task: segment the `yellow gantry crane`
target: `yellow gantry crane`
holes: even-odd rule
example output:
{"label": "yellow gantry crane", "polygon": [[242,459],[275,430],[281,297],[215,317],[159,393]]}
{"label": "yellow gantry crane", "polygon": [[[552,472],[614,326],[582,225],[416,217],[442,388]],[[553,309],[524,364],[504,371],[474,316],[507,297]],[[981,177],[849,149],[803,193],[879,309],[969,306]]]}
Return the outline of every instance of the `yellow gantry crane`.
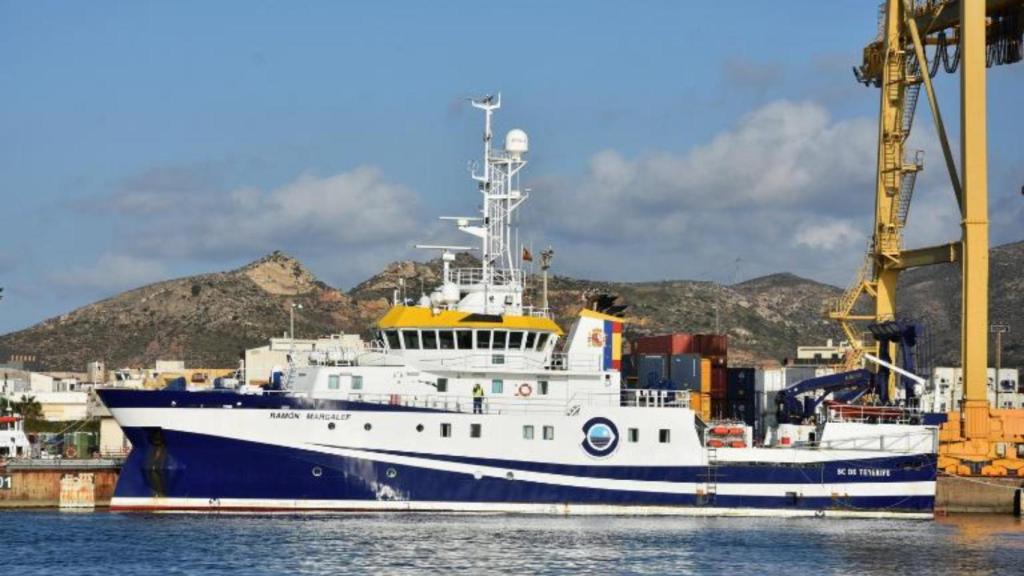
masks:
{"label": "yellow gantry crane", "polygon": [[[992,410],[987,398],[988,276],[987,152],[986,123],[986,67],[1021,61],[1024,24],[1024,0],[884,0],[879,10],[878,37],[864,49],[862,64],[853,71],[860,82],[880,88],[875,224],[866,259],[855,281],[828,314],[838,322],[853,349],[846,359],[848,369],[860,364],[865,352],[878,352],[877,345],[868,343],[858,329],[859,322],[882,322],[895,319],[897,282],[900,272],[908,268],[959,261],[962,265],[963,287],[961,350],[965,397],[960,412],[952,413],[941,434],[940,467],[949,472],[964,474],[1006,475],[1011,470],[1024,474],[1024,410]],[[902,235],[907,219],[917,173],[923,168],[923,153],[908,154],[905,148],[923,85],[961,216],[962,232],[960,241],[927,248],[905,249]],[[948,73],[960,69],[961,117],[961,160],[958,174],[931,79],[941,65]],[[875,303],[870,314],[857,307],[865,296]],[[926,46],[935,47],[931,62],[926,58]],[[887,356],[895,360],[897,351],[894,343]]]}

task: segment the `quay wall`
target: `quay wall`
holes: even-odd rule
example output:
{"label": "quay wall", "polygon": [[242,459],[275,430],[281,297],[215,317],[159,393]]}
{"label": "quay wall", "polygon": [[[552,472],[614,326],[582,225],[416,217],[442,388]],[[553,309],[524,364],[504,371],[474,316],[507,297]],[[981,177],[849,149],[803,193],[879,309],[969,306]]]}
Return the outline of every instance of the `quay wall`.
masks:
{"label": "quay wall", "polygon": [[1024,478],[1005,478],[941,475],[937,482],[935,510],[937,515],[947,514],[972,513],[1013,514],[1015,494],[1018,489],[1024,488]]}
{"label": "quay wall", "polygon": [[120,466],[115,463],[98,462],[90,460],[65,460],[58,463],[47,464],[36,461],[27,464],[14,462],[0,465],[0,482],[4,482],[0,489],[0,508],[58,508],[61,503],[61,480],[66,476],[86,478],[91,475],[92,487],[92,500],[96,507],[105,507],[109,505],[116,483]]}

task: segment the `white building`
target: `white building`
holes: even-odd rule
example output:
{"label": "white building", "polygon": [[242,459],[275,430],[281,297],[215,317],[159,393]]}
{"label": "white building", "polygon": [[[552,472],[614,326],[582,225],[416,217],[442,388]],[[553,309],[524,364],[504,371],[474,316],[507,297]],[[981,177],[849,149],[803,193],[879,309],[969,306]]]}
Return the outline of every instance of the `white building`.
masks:
{"label": "white building", "polygon": [[848,342],[842,341],[837,344],[831,339],[827,339],[825,346],[801,346],[797,347],[796,360],[796,364],[813,365],[825,365],[836,364],[842,362],[847,352],[851,349]]}
{"label": "white building", "polygon": [[[921,406],[923,410],[938,412],[959,411],[963,396],[962,368],[944,367],[935,367],[927,387],[921,399]],[[997,381],[995,368],[988,368],[988,399],[991,406],[1002,408],[1024,408],[1024,390],[1020,385],[1018,369],[1002,368],[999,373],[998,386],[998,407],[996,397]]]}
{"label": "white building", "polygon": [[270,379],[272,371],[276,368],[284,371],[289,367],[289,356],[297,367],[310,365],[310,355],[319,356],[328,361],[332,354],[338,354],[342,351],[361,350],[365,347],[358,335],[342,334],[316,339],[272,338],[268,345],[246,350],[244,364],[245,384],[256,385],[266,384]]}

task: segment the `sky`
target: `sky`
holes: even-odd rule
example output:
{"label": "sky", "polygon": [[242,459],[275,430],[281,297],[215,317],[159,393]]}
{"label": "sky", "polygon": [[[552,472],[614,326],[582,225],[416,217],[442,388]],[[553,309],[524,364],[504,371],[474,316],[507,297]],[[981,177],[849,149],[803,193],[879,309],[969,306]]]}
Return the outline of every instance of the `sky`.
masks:
{"label": "sky", "polygon": [[[842,287],[855,275],[872,225],[878,91],[855,83],[851,70],[876,31],[876,4],[857,0],[710,3],[561,1],[475,2],[231,2],[0,2],[0,184],[2,191],[0,258],[0,333],[15,330],[151,281],[239,267],[278,248],[298,258],[325,282],[346,290],[395,260],[433,257],[412,248],[419,241],[467,241],[436,220],[439,215],[474,215],[480,200],[466,167],[480,156],[481,115],[465,99],[500,91],[504,104],[495,119],[497,136],[518,127],[530,134],[530,162],[523,172],[532,197],[520,216],[527,244],[555,247],[555,273],[606,280],[696,279],[734,282],[784,270]],[[988,74],[991,234],[993,245],[1024,239],[1024,151],[1019,101],[1024,85],[1024,66],[993,67]],[[910,145],[927,153],[907,228],[909,247],[957,240],[960,222],[923,98]],[[957,142],[958,77],[941,73],[936,82],[944,117]]]}

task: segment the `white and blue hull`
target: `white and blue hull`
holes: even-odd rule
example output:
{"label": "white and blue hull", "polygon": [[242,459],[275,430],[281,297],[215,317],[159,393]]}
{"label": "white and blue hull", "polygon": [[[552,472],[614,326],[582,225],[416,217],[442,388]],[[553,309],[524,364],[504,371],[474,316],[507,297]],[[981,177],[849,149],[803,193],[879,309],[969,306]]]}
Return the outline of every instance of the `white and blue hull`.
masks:
{"label": "white and blue hull", "polygon": [[[630,445],[623,439],[609,457],[596,457],[580,449],[581,425],[594,415],[552,415],[549,421],[562,423],[552,440],[519,438],[522,422],[538,420],[536,416],[458,414],[396,406],[238,395],[227,393],[104,391],[100,393],[135,447],[124,466],[111,505],[114,510],[207,511],[430,511],[577,514],[641,514],[908,517],[931,517],[935,494],[936,455],[925,452],[882,453],[868,450],[720,449],[714,462],[685,443],[685,427],[673,429],[677,444]],[[623,429],[637,416],[648,422],[674,410],[635,412],[623,408],[600,411]],[[471,422],[482,422],[482,437],[469,439],[463,431]],[[436,429],[444,421],[451,425],[455,437],[441,438]]]}

